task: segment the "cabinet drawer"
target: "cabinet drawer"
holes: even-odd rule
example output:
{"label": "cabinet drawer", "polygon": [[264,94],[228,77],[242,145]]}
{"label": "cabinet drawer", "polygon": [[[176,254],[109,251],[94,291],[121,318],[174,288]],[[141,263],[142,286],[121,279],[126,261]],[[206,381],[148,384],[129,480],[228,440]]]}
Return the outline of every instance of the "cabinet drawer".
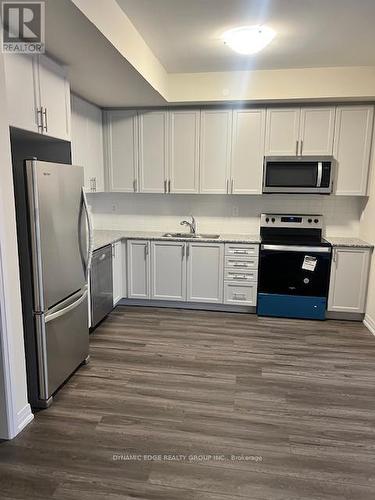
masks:
{"label": "cabinet drawer", "polygon": [[226,256],[225,259],[225,266],[226,268],[235,269],[253,269],[257,270],[258,268],[258,257],[252,257]]}
{"label": "cabinet drawer", "polygon": [[227,243],[226,245],[225,243],[225,255],[228,256],[237,256],[242,257],[240,256],[247,257],[245,256],[252,257],[257,257],[259,253],[259,245],[257,244],[252,245],[246,244],[231,244]]}
{"label": "cabinet drawer", "polygon": [[224,304],[232,304],[252,306],[256,306],[257,300],[257,284],[255,283],[250,284],[234,283],[224,283]]}
{"label": "cabinet drawer", "polygon": [[249,270],[241,271],[239,270],[225,269],[224,279],[225,281],[229,281],[252,282],[257,281],[258,277],[258,271],[256,270]]}

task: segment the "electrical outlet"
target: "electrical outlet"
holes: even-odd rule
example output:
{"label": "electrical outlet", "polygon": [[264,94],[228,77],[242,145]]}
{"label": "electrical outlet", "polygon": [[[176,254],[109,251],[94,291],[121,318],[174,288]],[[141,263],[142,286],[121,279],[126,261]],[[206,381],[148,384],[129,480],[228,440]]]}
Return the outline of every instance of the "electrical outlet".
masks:
{"label": "electrical outlet", "polygon": [[236,217],[239,216],[239,207],[237,206],[232,206],[232,216]]}
{"label": "electrical outlet", "polygon": [[112,204],[112,212],[116,212],[116,205],[114,204]]}

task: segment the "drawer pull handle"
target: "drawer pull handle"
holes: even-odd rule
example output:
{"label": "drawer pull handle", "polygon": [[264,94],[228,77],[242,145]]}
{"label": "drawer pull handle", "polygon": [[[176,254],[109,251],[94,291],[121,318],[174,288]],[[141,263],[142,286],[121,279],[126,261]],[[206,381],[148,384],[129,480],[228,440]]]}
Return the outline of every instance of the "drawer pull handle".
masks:
{"label": "drawer pull handle", "polygon": [[233,295],[233,299],[240,300],[245,300],[246,298],[245,294],[238,293],[234,293]]}
{"label": "drawer pull handle", "polygon": [[247,263],[239,263],[235,262],[233,263],[234,267],[249,267],[249,264]]}
{"label": "drawer pull handle", "polygon": [[242,255],[247,255],[249,253],[248,250],[234,250],[234,252],[232,253]]}

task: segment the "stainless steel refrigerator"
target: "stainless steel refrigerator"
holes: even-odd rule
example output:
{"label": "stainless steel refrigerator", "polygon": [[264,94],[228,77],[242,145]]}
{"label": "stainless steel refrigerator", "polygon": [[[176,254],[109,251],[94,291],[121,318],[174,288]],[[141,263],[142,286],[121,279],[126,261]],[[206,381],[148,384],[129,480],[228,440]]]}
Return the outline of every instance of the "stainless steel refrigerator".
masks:
{"label": "stainless steel refrigerator", "polygon": [[91,227],[83,188],[84,180],[83,167],[33,160],[25,161],[27,198],[32,273],[34,331],[24,333],[34,336],[35,348],[34,353],[27,352],[27,356],[35,356],[34,362],[28,361],[28,370],[35,371],[27,375],[38,379],[34,385],[39,394],[33,396],[34,406],[45,407],[49,406],[56,391],[76,369],[82,363],[88,360],[89,350],[88,299],[87,278],[91,258],[90,231]]}

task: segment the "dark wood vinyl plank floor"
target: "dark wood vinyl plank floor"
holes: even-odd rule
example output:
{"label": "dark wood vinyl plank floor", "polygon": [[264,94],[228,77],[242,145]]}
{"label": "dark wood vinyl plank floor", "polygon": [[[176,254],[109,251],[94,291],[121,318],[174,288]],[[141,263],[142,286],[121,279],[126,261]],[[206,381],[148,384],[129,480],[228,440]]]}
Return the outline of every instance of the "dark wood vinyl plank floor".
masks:
{"label": "dark wood vinyl plank floor", "polygon": [[37,413],[33,422],[13,441],[0,443],[0,499],[114,500],[375,500],[375,339],[361,323],[334,321],[320,322],[264,318],[243,314],[118,306],[91,336],[91,363],[81,367],[58,394],[51,409]]}

